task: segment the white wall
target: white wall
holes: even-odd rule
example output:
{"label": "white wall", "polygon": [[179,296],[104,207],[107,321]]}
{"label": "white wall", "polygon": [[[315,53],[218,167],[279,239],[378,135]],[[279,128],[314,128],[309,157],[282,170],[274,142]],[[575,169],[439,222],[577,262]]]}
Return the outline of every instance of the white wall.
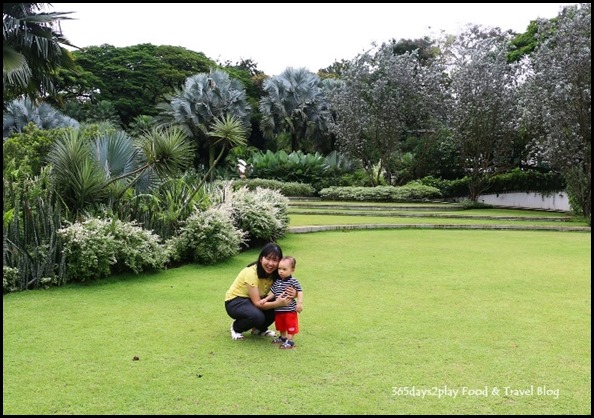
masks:
{"label": "white wall", "polygon": [[564,190],[560,192],[552,192],[545,194],[537,192],[523,192],[505,193],[480,195],[477,201],[496,206],[515,207],[523,208],[542,209],[568,212],[571,210],[567,194]]}

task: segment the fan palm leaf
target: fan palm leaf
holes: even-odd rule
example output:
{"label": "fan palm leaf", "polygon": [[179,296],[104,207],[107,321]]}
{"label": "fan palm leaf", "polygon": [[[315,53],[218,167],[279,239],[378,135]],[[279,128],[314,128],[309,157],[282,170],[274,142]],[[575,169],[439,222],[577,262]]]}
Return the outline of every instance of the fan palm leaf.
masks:
{"label": "fan palm leaf", "polygon": [[186,134],[180,129],[176,127],[171,127],[167,128],[154,128],[140,137],[137,145],[140,151],[143,161],[142,170],[152,169],[158,176],[169,176],[178,174],[191,164],[194,152],[194,147],[189,141],[188,143]]}
{"label": "fan palm leaf", "polygon": [[322,91],[319,77],[304,68],[295,69],[290,67],[279,75],[268,79],[262,84],[266,94],[260,101],[259,106],[262,116],[260,127],[265,137],[271,139],[282,133],[290,134],[292,150],[298,150],[300,141],[327,131],[326,121],[330,116],[324,95]]}
{"label": "fan palm leaf", "polygon": [[229,114],[240,120],[246,127],[250,125],[251,108],[247,100],[247,96],[244,88],[240,81],[230,78],[226,72],[219,70],[214,70],[209,73],[199,73],[187,78],[181,89],[177,89],[169,98],[169,102],[161,104],[157,107],[162,111],[163,122],[180,127],[195,143],[199,164],[208,162],[209,172],[215,159],[214,152],[211,142],[213,138],[209,134],[217,119]]}
{"label": "fan palm leaf", "polygon": [[104,195],[104,186],[106,182],[105,173],[101,170],[97,161],[93,156],[88,142],[79,130],[69,130],[57,141],[53,145],[48,154],[48,161],[51,165],[51,171],[52,181],[56,189],[62,196],[65,202],[75,211],[80,210],[89,203],[99,201]]}
{"label": "fan palm leaf", "polygon": [[192,145],[187,142],[185,134],[177,128],[163,129],[155,128],[135,142],[126,133],[119,131],[104,131],[94,140],[85,139],[80,130],[70,130],[59,140],[54,143],[48,155],[48,160],[52,167],[52,176],[55,187],[64,197],[65,201],[75,210],[81,210],[88,206],[103,202],[110,198],[114,205],[125,193],[138,185],[139,181],[154,182],[157,178],[177,174],[189,166],[194,151]]}
{"label": "fan palm leaf", "polygon": [[39,129],[51,129],[67,127],[79,128],[79,124],[76,120],[64,114],[47,103],[43,103],[38,106],[33,103],[28,97],[13,100],[7,104],[3,116],[3,139],[7,138],[14,132],[22,132],[25,126],[30,123],[34,123]]}
{"label": "fan palm leaf", "polygon": [[220,118],[216,118],[208,134],[212,139],[210,143],[212,156],[214,153],[214,147],[219,144],[220,150],[218,155],[215,160],[212,161],[209,169],[200,183],[197,189],[198,189],[205,183],[224,154],[227,149],[239,146],[245,146],[247,142],[247,129],[241,120],[237,117],[233,115],[225,115]]}

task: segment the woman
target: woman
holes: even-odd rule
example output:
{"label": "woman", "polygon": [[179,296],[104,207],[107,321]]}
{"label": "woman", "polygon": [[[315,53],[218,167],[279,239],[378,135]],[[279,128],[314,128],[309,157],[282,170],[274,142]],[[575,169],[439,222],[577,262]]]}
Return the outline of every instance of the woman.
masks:
{"label": "woman", "polygon": [[278,278],[277,270],[279,262],[283,255],[280,247],[275,243],[268,243],[262,249],[257,261],[242,269],[228,290],[225,297],[225,308],[229,316],[235,320],[232,325],[230,331],[233,340],[244,340],[242,333],[251,329],[253,335],[275,336],[275,332],[267,329],[274,321],[275,316],[274,308],[280,306],[287,306],[295,296],[296,292],[293,288],[288,289],[286,296],[260,305],[260,300],[266,297],[269,292],[273,282]]}

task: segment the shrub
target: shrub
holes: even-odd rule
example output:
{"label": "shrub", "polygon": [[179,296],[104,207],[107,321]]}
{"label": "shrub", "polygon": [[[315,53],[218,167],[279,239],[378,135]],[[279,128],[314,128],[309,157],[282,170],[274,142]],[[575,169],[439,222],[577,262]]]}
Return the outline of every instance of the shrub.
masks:
{"label": "shrub", "polygon": [[283,149],[275,153],[268,150],[264,153],[260,152],[252,155],[251,162],[253,169],[253,175],[262,178],[273,179],[292,182],[299,182],[309,184],[316,183],[325,176],[327,168],[325,157],[319,153],[311,154],[305,154],[301,151],[294,151],[288,154]]}
{"label": "shrub", "polygon": [[285,196],[294,196],[307,197],[315,195],[315,188],[309,184],[294,182],[287,182],[271,179],[251,178],[249,179],[245,179],[235,180],[233,183],[233,189],[237,190],[245,186],[250,190],[254,190],[258,187],[268,189],[277,190]]}
{"label": "shrub", "polygon": [[3,142],[3,173],[5,173],[17,170],[21,172],[33,175],[39,175],[42,167],[47,164],[45,160],[52,145],[69,128],[64,128],[48,130],[39,128],[32,123],[24,127],[23,132],[15,133]]}
{"label": "shrub", "polygon": [[489,204],[483,203],[484,202],[473,201],[467,198],[464,199],[460,201],[460,202],[463,208],[466,209],[485,209],[492,208],[493,206]]}
{"label": "shrub", "polygon": [[17,268],[3,266],[3,294],[11,292],[19,291],[20,289],[19,283],[20,279],[19,273]]}
{"label": "shrub", "polygon": [[117,220],[107,220],[92,218],[82,222],[77,222],[58,231],[58,235],[63,239],[64,252],[67,266],[66,275],[68,280],[84,281],[90,279],[106,277],[116,272],[132,271],[137,274],[147,268],[162,268],[167,260],[166,254],[159,242],[159,237],[148,231],[144,230],[133,221],[128,223]]}
{"label": "shrub", "polygon": [[190,262],[207,265],[221,261],[238,254],[245,240],[246,232],[236,228],[230,211],[224,207],[212,207],[206,210],[194,212],[185,222],[178,235],[171,238],[166,243],[171,261]]}
{"label": "shrub", "polygon": [[422,200],[433,199],[441,197],[442,195],[441,191],[435,187],[422,184],[416,181],[413,181],[402,186],[396,187],[395,193],[392,198],[396,200],[407,201]]}
{"label": "shrub", "polygon": [[371,187],[373,186],[369,175],[364,169],[356,168],[351,171],[344,172],[331,178],[326,178],[321,181],[317,184],[315,188],[319,190],[329,187],[336,186],[348,186]]}
{"label": "shrub", "polygon": [[[497,174],[491,177],[489,183],[489,187],[484,194],[511,192],[522,192],[529,191],[550,192],[562,190],[566,189],[566,182],[560,174],[552,171],[544,173],[534,170],[523,170],[516,168],[508,172]],[[427,176],[419,180],[420,183],[438,188],[446,198],[455,197],[468,196],[469,192],[469,177],[464,177],[459,179],[449,180],[439,179],[431,176]]]}
{"label": "shrub", "polygon": [[522,170],[518,168],[514,168],[508,172],[494,175],[487,193],[492,193],[534,191],[555,191],[564,190],[566,186],[564,179],[559,173],[551,171],[544,173],[534,170]]}
{"label": "shrub", "polygon": [[235,223],[237,227],[247,232],[250,240],[261,241],[275,241],[286,234],[289,222],[288,211],[288,198],[282,195],[279,191],[257,187],[253,192],[246,187],[242,187],[226,197],[225,205],[229,206]]}
{"label": "shrub", "polygon": [[374,201],[397,202],[414,201],[431,199],[442,196],[440,190],[434,187],[421,184],[417,182],[412,182],[403,186],[386,186],[364,187],[329,187],[320,191],[320,197],[327,200],[360,201]]}
{"label": "shrub", "polygon": [[[361,164],[337,152],[333,151],[325,157],[318,152],[305,154],[301,151],[294,151],[288,154],[285,150],[280,150],[274,153],[269,150],[265,152],[260,151],[255,153],[248,159],[253,169],[253,177],[272,179],[285,183],[298,183],[310,185],[316,191],[331,185],[364,185],[365,180],[361,176],[368,177],[361,168]],[[282,193],[288,196],[295,196],[295,194],[288,194],[284,188]],[[309,196],[300,193],[299,196]]]}
{"label": "shrub", "polygon": [[127,222],[116,220],[109,223],[110,231],[116,244],[116,263],[112,269],[112,273],[117,273],[129,271],[135,273],[139,273],[146,269],[159,269],[163,268],[168,260],[163,245],[160,244],[160,237],[152,232],[137,225],[137,221]]}

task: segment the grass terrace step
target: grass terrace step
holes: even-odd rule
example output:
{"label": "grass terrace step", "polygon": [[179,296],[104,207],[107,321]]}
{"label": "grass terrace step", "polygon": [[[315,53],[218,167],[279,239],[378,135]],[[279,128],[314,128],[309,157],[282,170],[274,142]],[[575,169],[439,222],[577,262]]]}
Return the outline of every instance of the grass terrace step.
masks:
{"label": "grass terrace step", "polygon": [[590,232],[590,227],[570,214],[565,212],[525,208],[491,207],[482,209],[467,209],[460,203],[436,202],[372,202],[330,201],[308,198],[297,199],[291,198],[287,212],[291,218],[289,232],[298,233],[333,230],[364,229],[403,229],[410,228],[433,229],[545,230]]}
{"label": "grass terrace step", "polygon": [[552,231],[575,232],[591,232],[591,227],[569,226],[528,225],[488,225],[476,224],[464,225],[442,224],[351,224],[347,225],[318,225],[289,227],[288,232],[297,234],[338,230],[382,229],[456,229],[497,230],[531,230]]}
{"label": "grass terrace step", "polygon": [[466,219],[489,219],[512,220],[547,221],[568,222],[572,220],[571,216],[548,216],[524,215],[520,216],[498,215],[457,214],[436,212],[432,213],[409,213],[413,210],[406,212],[389,210],[373,211],[373,213],[356,210],[349,208],[345,210],[313,210],[289,209],[289,214],[312,215],[333,215],[356,216],[376,216],[393,217],[416,218],[425,218]]}
{"label": "grass terrace step", "polygon": [[347,210],[349,209],[376,210],[396,209],[401,210],[443,210],[447,211],[454,210],[464,210],[464,206],[458,203],[428,202],[411,203],[411,202],[402,203],[396,202],[363,202],[341,201],[335,201],[331,202],[315,200],[298,200],[296,201],[291,198],[289,204],[290,207],[301,208],[339,208]]}

